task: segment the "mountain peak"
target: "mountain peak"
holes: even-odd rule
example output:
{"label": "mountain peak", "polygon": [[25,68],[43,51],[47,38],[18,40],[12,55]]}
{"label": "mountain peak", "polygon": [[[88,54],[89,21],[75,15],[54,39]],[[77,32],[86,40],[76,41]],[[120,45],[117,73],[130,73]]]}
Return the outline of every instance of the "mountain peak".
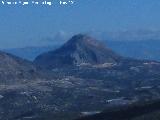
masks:
{"label": "mountain peak", "polygon": [[83,39],[89,37],[87,34],[76,34],[78,35],[74,35],[71,39],[78,39],[76,40],[80,39]]}
{"label": "mountain peak", "polygon": [[104,45],[104,44],[97,40],[87,35],[83,34],[79,34],[72,37],[72,38],[61,47],[59,49],[42,54],[37,57],[34,62],[38,65],[46,68],[53,69],[54,67],[75,66],[82,64],[91,64],[91,65],[107,63],[107,62],[112,63],[114,63],[119,60],[120,56],[115,53]]}
{"label": "mountain peak", "polygon": [[98,47],[105,47],[101,42],[97,40],[86,34],[78,34],[74,36],[64,45],[76,44],[91,45],[96,47],[100,46]]}

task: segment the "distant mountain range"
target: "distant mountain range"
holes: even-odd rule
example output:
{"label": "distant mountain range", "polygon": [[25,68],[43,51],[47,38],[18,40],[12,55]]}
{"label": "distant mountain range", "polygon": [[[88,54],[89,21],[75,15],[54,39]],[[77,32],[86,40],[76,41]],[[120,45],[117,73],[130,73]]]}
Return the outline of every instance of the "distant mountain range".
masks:
{"label": "distant mountain range", "polygon": [[56,48],[60,46],[58,45],[54,45],[56,46],[49,46],[35,47],[30,47],[18,48],[4,49],[1,51],[7,52],[22,58],[32,61],[36,58],[35,57],[44,52],[56,49]]}
{"label": "distant mountain range", "polygon": [[[159,44],[160,46],[160,40],[138,40],[132,41],[122,40],[116,41],[112,40],[103,41],[105,42],[108,47],[112,49],[116,52],[123,56],[130,57],[134,58],[141,59],[155,60],[160,61],[160,49]],[[6,49],[2,50],[4,51],[12,54],[23,58],[26,59],[33,61],[37,56],[45,52],[49,51],[54,50],[59,47],[61,46],[59,45],[54,45],[56,46],[51,46],[33,47],[20,48]]]}
{"label": "distant mountain range", "polygon": [[138,59],[142,59],[155,60],[160,61],[160,49],[159,44],[160,46],[160,40],[154,40],[150,39],[152,40],[146,40],[124,41],[126,40],[118,41],[106,41],[106,42],[110,48],[111,48],[118,53],[123,56],[126,56]]}

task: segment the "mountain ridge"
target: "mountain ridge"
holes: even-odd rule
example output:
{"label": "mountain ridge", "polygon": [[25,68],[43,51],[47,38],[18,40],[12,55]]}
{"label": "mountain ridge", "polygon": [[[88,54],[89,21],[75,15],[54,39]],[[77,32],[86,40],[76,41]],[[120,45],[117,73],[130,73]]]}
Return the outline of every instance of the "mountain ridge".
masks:
{"label": "mountain ridge", "polygon": [[0,51],[0,83],[5,84],[16,84],[17,82],[20,83],[25,81],[26,80],[31,80],[40,78],[40,76],[42,77],[35,66],[34,66],[32,62],[29,61],[13,55],[5,52]]}

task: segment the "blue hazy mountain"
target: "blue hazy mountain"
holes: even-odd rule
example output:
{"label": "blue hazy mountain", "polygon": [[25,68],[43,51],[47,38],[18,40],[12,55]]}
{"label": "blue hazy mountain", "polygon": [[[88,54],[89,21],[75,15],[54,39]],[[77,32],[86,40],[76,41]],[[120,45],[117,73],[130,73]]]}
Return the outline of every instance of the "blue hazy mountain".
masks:
{"label": "blue hazy mountain", "polygon": [[115,51],[123,56],[124,56],[140,59],[144,59],[155,60],[160,61],[160,49],[159,44],[160,46],[160,40],[144,40],[140,41],[108,41],[106,42],[108,46],[112,48]]}
{"label": "blue hazy mountain", "polygon": [[[123,56],[135,58],[142,59],[156,60],[160,61],[160,49],[159,44],[160,46],[160,40],[143,40],[139,41],[137,40],[133,41],[121,40],[117,41],[111,40],[107,40],[106,42],[107,46],[108,46],[116,52],[122,55]],[[52,50],[54,50],[60,46],[61,45],[54,45],[50,46],[34,47],[17,48],[7,49],[2,50],[4,51],[15,55],[29,60],[34,60],[39,54]]]}
{"label": "blue hazy mountain", "polygon": [[55,45],[52,46],[48,46],[36,47],[30,47],[18,48],[4,49],[2,50],[4,51],[12,54],[25,59],[33,61],[31,60],[34,60],[35,57],[44,52],[56,49],[58,47]]}

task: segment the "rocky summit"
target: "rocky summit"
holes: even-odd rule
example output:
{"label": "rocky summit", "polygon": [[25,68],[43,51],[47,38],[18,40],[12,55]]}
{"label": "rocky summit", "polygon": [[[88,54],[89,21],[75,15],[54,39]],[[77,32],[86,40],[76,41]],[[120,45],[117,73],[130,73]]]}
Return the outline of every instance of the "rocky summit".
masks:
{"label": "rocky summit", "polygon": [[85,65],[91,65],[109,63],[114,63],[118,62],[121,58],[121,57],[108,48],[99,41],[87,35],[79,34],[72,37],[72,38],[61,47],[54,51],[52,51],[45,53],[42,54],[37,57],[34,62],[35,64],[48,69],[52,69],[56,67],[76,66]]}

